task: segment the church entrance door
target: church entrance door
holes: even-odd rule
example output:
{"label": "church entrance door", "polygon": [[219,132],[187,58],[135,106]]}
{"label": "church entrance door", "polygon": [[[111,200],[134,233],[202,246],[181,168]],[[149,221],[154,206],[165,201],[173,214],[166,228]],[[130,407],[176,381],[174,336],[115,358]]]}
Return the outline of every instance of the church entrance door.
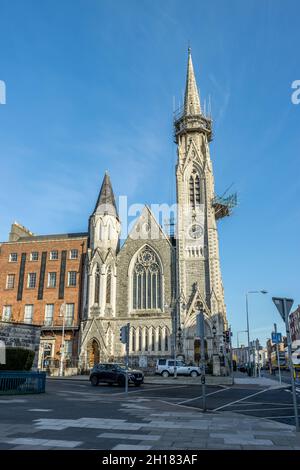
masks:
{"label": "church entrance door", "polygon": [[91,369],[96,363],[97,365],[100,361],[100,349],[98,341],[96,339],[92,339],[89,343],[87,353],[88,351],[88,365]]}

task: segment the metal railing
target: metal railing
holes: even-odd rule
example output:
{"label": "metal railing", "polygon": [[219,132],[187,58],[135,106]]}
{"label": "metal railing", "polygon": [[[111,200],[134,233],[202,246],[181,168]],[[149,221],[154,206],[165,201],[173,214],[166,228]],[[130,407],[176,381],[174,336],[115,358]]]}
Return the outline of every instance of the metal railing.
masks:
{"label": "metal railing", "polygon": [[12,372],[0,371],[0,395],[15,394],[24,394],[43,393],[45,392],[46,374],[45,372],[30,372],[16,371]]}

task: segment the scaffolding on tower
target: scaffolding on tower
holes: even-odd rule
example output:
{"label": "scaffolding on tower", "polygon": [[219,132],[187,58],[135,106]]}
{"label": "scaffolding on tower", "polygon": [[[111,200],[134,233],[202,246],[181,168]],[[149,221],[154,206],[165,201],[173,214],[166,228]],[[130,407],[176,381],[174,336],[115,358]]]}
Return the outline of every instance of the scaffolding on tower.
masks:
{"label": "scaffolding on tower", "polygon": [[236,207],[237,203],[237,194],[236,192],[226,197],[224,196],[226,195],[219,196],[215,196],[212,201],[212,205],[215,211],[215,216],[216,220],[223,218],[227,216],[230,216],[234,207]]}

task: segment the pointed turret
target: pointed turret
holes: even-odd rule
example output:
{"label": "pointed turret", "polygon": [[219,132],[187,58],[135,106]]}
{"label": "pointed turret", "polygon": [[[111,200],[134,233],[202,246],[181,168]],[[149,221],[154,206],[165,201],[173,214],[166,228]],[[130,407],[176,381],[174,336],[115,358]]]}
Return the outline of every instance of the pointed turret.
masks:
{"label": "pointed turret", "polygon": [[201,114],[201,108],[199,95],[195,76],[194,71],[191,53],[191,49],[189,47],[188,52],[188,60],[187,73],[186,84],[184,104],[184,115],[197,115]]}
{"label": "pointed turret", "polygon": [[105,257],[109,249],[115,252],[118,248],[118,244],[120,232],[120,223],[117,208],[110,178],[108,173],[106,170],[105,174],[97,201],[93,212],[89,220],[89,248],[94,249],[99,248],[103,255]]}
{"label": "pointed turret", "polygon": [[174,113],[174,126],[175,142],[178,143],[179,136],[186,135],[188,131],[193,132],[200,132],[206,134],[209,143],[212,139],[212,122],[210,117],[206,117],[202,112],[200,103],[200,99],[195,76],[190,47],[188,50],[188,58],[185,95],[183,107]]}
{"label": "pointed turret", "polygon": [[105,215],[110,215],[114,216],[118,218],[117,208],[114,195],[110,178],[108,173],[106,170],[105,174],[100,191],[95,208],[92,214]]}

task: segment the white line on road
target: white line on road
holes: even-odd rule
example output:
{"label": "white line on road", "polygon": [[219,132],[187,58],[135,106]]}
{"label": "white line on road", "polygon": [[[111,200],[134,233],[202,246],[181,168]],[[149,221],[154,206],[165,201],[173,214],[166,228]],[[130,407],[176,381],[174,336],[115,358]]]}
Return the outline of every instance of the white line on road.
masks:
{"label": "white line on road", "polygon": [[[143,389],[138,388],[140,389],[129,392],[128,396],[130,397],[131,394],[136,393],[140,393],[149,392],[150,390],[147,388],[145,389],[141,388]],[[151,392],[152,391],[161,390],[166,390],[166,387],[158,387],[152,388],[151,386]],[[172,387],[172,390],[176,388],[187,388],[187,385],[177,385],[179,386]],[[125,395],[125,392],[117,392],[119,393],[115,393],[111,396],[116,396]]]}
{"label": "white line on road", "polygon": [[250,412],[248,413],[259,411],[275,411],[285,409],[285,410],[292,409],[293,409],[293,406],[288,406],[283,407],[277,407],[267,408],[261,407],[263,408],[249,409],[240,409],[234,411],[236,412]]}
{"label": "white line on road", "polygon": [[277,416],[261,417],[264,419],[276,419],[274,420],[280,419],[295,418],[295,415],[290,415],[288,416]]}
{"label": "white line on road", "polygon": [[131,440],[146,441],[156,441],[160,439],[162,437],[159,435],[153,435],[149,434],[145,435],[141,434],[131,434],[111,433],[103,433],[97,436],[98,438],[119,439]]}
{"label": "white line on road", "polygon": [[147,450],[151,449],[151,446],[141,445],[134,445],[130,444],[128,445],[122,444],[118,444],[118,445],[112,448],[112,450]]}
{"label": "white line on road", "polygon": [[33,412],[50,412],[54,410],[50,409],[41,409],[38,408],[34,409],[29,409],[26,411]]}
{"label": "white line on road", "polygon": [[269,388],[268,388],[266,389],[265,389],[255,393],[234,401],[226,404],[214,409],[213,411],[219,411],[219,410],[227,407],[232,405],[233,404],[246,400],[251,397],[256,396],[269,390]]}
{"label": "white line on road", "polygon": [[192,409],[197,410],[199,412],[203,411],[201,409],[201,408],[193,406],[187,405],[181,405],[177,403],[174,403],[163,400],[157,400],[160,401],[162,403],[164,403],[170,405],[177,406],[191,410]]}
{"label": "white line on road", "polygon": [[[179,405],[189,402],[202,398],[202,395],[201,395],[199,396],[198,396],[194,398],[189,399],[176,403]],[[222,390],[219,390],[206,394],[206,396],[209,396],[217,393],[224,392],[224,389],[220,389]],[[228,387],[227,389],[229,389]],[[226,391],[226,388],[225,389]]]}

